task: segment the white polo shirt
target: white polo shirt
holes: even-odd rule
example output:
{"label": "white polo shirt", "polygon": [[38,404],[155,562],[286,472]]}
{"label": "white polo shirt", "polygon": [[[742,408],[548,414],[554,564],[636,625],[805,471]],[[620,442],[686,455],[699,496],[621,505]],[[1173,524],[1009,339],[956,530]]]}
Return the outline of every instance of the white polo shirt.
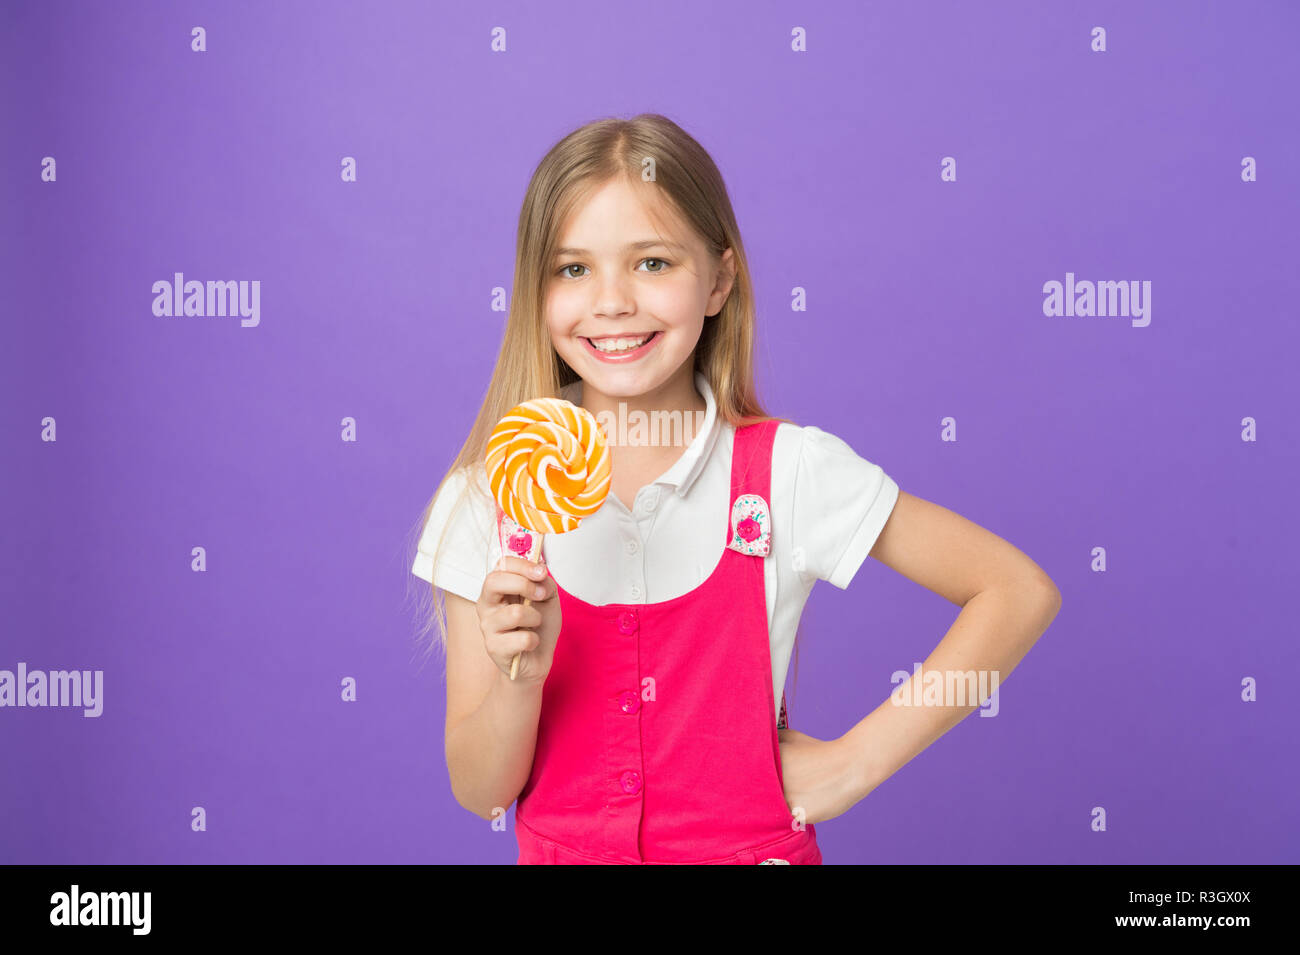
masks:
{"label": "white polo shirt", "polygon": [[[694,383],[707,405],[703,425],[680,458],[660,478],[638,490],[632,511],[613,493],[573,531],[543,537],[543,558],[568,593],[592,605],[654,603],[676,598],[698,587],[716,568],[726,543],[723,532],[731,509],[730,482],[734,427],[716,417],[716,402],[707,378],[697,371]],[[799,618],[814,583],[820,579],[846,590],[882,530],[899,495],[896,483],[877,465],[857,455],[845,441],[817,428],[780,422],[773,441],[771,487],[771,553],[764,559],[767,613],[771,646],[774,708],[777,718]],[[432,551],[466,478],[464,470],[449,479],[438,496],[422,534],[412,573],[470,601],[478,601],[485,579],[502,555],[493,510],[469,495],[442,545],[436,579],[432,574]],[[579,404],[581,381],[562,389],[561,397]],[[475,476],[491,501],[484,465],[479,465]]]}

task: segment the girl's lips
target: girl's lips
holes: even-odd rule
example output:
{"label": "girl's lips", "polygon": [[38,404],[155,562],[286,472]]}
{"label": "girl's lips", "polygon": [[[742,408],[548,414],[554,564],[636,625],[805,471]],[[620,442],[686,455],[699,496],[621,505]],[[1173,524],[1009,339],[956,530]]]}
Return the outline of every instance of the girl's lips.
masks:
{"label": "girl's lips", "polygon": [[583,336],[582,340],[588,352],[601,361],[609,363],[625,363],[637,360],[653,348],[661,336],[661,332],[656,331],[645,343],[634,349],[613,354],[602,352],[594,346],[590,340]]}

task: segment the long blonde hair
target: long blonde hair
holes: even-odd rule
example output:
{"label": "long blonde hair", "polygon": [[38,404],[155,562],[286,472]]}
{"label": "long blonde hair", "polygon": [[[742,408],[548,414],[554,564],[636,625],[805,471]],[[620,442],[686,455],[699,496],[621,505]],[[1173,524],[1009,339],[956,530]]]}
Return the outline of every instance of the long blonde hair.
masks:
{"label": "long blonde hair", "polygon": [[[753,377],[755,309],[751,278],[736,220],[722,176],[705,148],[675,123],[659,114],[641,114],[631,119],[605,118],[585,124],[558,141],[540,161],[529,182],[518,222],[513,287],[504,335],[488,389],[474,424],[456,458],[431,497],[415,530],[418,536],[428,520],[439,492],[450,478],[466,467],[472,479],[485,459],[487,440],[498,421],[514,406],[532,398],[554,396],[580,376],[556,353],[545,326],[543,306],[551,259],[559,243],[559,231],[572,211],[596,190],[619,177],[666,200],[702,240],[715,267],[726,248],[733,249],[735,276],[733,286],[719,313],[706,319],[694,356],[694,369],[707,377],[715,397],[717,418],[737,427],[773,418],[763,410],[756,394]],[[431,627],[430,615],[437,620],[445,659],[446,634],[445,599],[438,600],[439,588],[433,585],[433,615],[426,613],[422,637]],[[450,513],[464,505],[467,493],[484,495],[477,480],[467,480]],[[653,180],[642,178],[646,168],[653,168]],[[413,546],[406,566],[411,568],[416,554]],[[484,504],[495,513],[495,502],[488,497]],[[433,553],[433,567],[437,566],[439,543]]]}

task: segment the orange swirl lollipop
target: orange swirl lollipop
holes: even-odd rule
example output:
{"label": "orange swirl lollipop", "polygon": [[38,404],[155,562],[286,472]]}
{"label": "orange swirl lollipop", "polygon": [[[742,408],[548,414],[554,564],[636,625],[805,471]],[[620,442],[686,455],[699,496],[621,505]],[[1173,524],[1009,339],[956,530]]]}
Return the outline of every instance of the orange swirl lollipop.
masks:
{"label": "orange swirl lollipop", "polygon": [[[495,426],[487,444],[486,469],[490,490],[504,513],[524,534],[511,537],[503,553],[515,552],[534,562],[540,555],[542,534],[563,533],[576,529],[582,519],[598,510],[611,488],[611,458],[604,435],[590,412],[563,399],[546,397],[529,400],[512,408]],[[510,678],[515,680],[521,653],[512,660]],[[522,547],[512,546],[515,539],[524,542]]]}

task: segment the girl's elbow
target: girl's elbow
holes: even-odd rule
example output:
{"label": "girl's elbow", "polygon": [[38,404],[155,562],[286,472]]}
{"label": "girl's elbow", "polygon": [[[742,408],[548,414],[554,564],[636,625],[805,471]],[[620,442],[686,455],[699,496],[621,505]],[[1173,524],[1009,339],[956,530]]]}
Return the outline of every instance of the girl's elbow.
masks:
{"label": "girl's elbow", "polygon": [[1027,604],[1050,608],[1054,616],[1061,605],[1061,592],[1052,579],[1036,567],[1028,573],[1006,579],[1000,589],[1015,594],[1017,599]]}
{"label": "girl's elbow", "polygon": [[1007,583],[1007,589],[1014,593],[1025,614],[1031,616],[1041,624],[1041,629],[1045,630],[1059,612],[1062,600],[1060,590],[1046,574],[1039,571],[1012,583]]}
{"label": "girl's elbow", "polygon": [[1053,621],[1059,612],[1062,602],[1062,597],[1059,590],[1050,578],[1044,577],[1040,588],[1042,592],[1042,599],[1044,607],[1044,630]]}
{"label": "girl's elbow", "polygon": [[453,796],[458,804],[464,809],[483,819],[490,821],[492,820],[495,809],[486,807],[476,799],[462,796],[453,785]]}
{"label": "girl's elbow", "polygon": [[504,814],[514,802],[514,796],[502,804],[503,800],[499,798],[486,797],[482,791],[470,792],[457,786],[453,778],[451,787],[453,798],[462,808],[487,821],[491,821]]}

